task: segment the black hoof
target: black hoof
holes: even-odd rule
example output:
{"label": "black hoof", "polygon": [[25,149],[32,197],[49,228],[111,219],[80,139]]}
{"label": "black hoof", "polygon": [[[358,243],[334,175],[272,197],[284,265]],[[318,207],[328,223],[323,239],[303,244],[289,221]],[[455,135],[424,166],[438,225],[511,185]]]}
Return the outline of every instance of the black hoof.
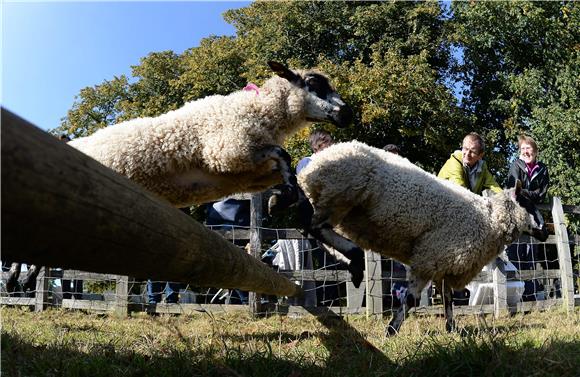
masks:
{"label": "black hoof", "polygon": [[386,332],[386,336],[389,337],[394,336],[398,334],[398,330],[396,328],[389,324],[387,327]]}
{"label": "black hoof", "polygon": [[298,201],[298,191],[296,187],[291,185],[282,184],[275,187],[273,191],[273,195],[269,197],[268,204],[268,212],[270,216],[277,213],[288,208],[292,205]]}
{"label": "black hoof", "polygon": [[348,264],[348,269],[351,274],[351,281],[357,289],[359,287],[364,277],[364,253],[362,250],[358,249],[356,252],[352,253],[352,257],[349,266]]}

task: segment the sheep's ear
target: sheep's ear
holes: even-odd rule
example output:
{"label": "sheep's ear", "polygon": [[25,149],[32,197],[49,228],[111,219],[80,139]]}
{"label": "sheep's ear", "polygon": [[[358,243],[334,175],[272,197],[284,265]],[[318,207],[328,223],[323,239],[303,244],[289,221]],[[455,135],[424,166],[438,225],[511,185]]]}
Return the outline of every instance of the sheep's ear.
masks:
{"label": "sheep's ear", "polygon": [[280,63],[273,61],[269,61],[268,64],[274,73],[275,73],[280,77],[284,78],[291,82],[295,83],[300,81],[300,77],[290,70],[284,65]]}
{"label": "sheep's ear", "polygon": [[508,197],[514,201],[515,202],[517,202],[516,193],[516,189],[515,187],[513,188],[507,189]]}
{"label": "sheep's ear", "polygon": [[521,180],[518,179],[516,182],[515,189],[515,195],[518,196],[520,195],[522,188],[522,184]]}

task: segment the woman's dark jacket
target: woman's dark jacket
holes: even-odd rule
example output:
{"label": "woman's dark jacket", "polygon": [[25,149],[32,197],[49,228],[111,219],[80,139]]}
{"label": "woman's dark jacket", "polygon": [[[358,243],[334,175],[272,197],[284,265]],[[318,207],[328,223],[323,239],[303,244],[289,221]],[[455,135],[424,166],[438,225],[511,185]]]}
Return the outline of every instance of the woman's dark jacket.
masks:
{"label": "woman's dark jacket", "polygon": [[517,180],[521,180],[522,184],[523,194],[526,195],[536,204],[542,203],[546,196],[549,184],[549,176],[547,166],[541,162],[537,162],[539,166],[533,173],[531,178],[527,175],[526,163],[518,157],[510,167],[507,183],[507,188],[515,187]]}

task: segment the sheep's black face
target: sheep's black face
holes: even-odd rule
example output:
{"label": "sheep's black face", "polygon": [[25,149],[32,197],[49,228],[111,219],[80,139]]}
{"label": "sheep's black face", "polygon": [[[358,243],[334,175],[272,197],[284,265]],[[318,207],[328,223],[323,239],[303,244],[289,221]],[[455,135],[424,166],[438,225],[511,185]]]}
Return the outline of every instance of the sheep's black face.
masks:
{"label": "sheep's black face", "polygon": [[533,220],[533,224],[530,234],[537,239],[542,242],[546,241],[549,235],[548,231],[546,227],[545,222],[541,214],[537,208],[531,200],[527,196],[523,195],[518,191],[516,194],[516,200],[518,204],[526,210]]}
{"label": "sheep's black face", "polygon": [[330,85],[327,78],[317,73],[310,73],[305,75],[303,80],[305,89],[313,95],[325,102],[317,104],[323,112],[325,117],[324,119],[317,118],[308,119],[314,121],[327,120],[341,128],[348,126],[353,121],[353,112],[349,105],[344,102],[339,95]]}
{"label": "sheep's black face", "polygon": [[325,121],[330,122],[341,128],[349,125],[353,119],[353,111],[341,98],[337,92],[332,88],[327,78],[321,74],[315,73],[306,73],[303,77],[290,70],[282,64],[275,62],[267,62],[273,71],[279,76],[286,79],[294,85],[303,89],[308,93],[306,107],[306,119],[315,122]]}

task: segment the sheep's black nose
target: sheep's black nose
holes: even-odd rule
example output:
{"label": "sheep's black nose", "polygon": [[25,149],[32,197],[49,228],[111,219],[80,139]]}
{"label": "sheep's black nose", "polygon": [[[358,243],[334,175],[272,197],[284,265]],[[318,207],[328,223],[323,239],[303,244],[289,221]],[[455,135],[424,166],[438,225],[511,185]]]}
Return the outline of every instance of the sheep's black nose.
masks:
{"label": "sheep's black nose", "polygon": [[532,235],[541,242],[545,242],[548,238],[549,237],[549,233],[545,225],[544,224],[541,228],[537,228],[533,229],[533,233]]}
{"label": "sheep's black nose", "polygon": [[353,119],[353,112],[350,106],[345,104],[344,106],[341,106],[335,121],[334,123],[340,128],[346,127],[352,123]]}

